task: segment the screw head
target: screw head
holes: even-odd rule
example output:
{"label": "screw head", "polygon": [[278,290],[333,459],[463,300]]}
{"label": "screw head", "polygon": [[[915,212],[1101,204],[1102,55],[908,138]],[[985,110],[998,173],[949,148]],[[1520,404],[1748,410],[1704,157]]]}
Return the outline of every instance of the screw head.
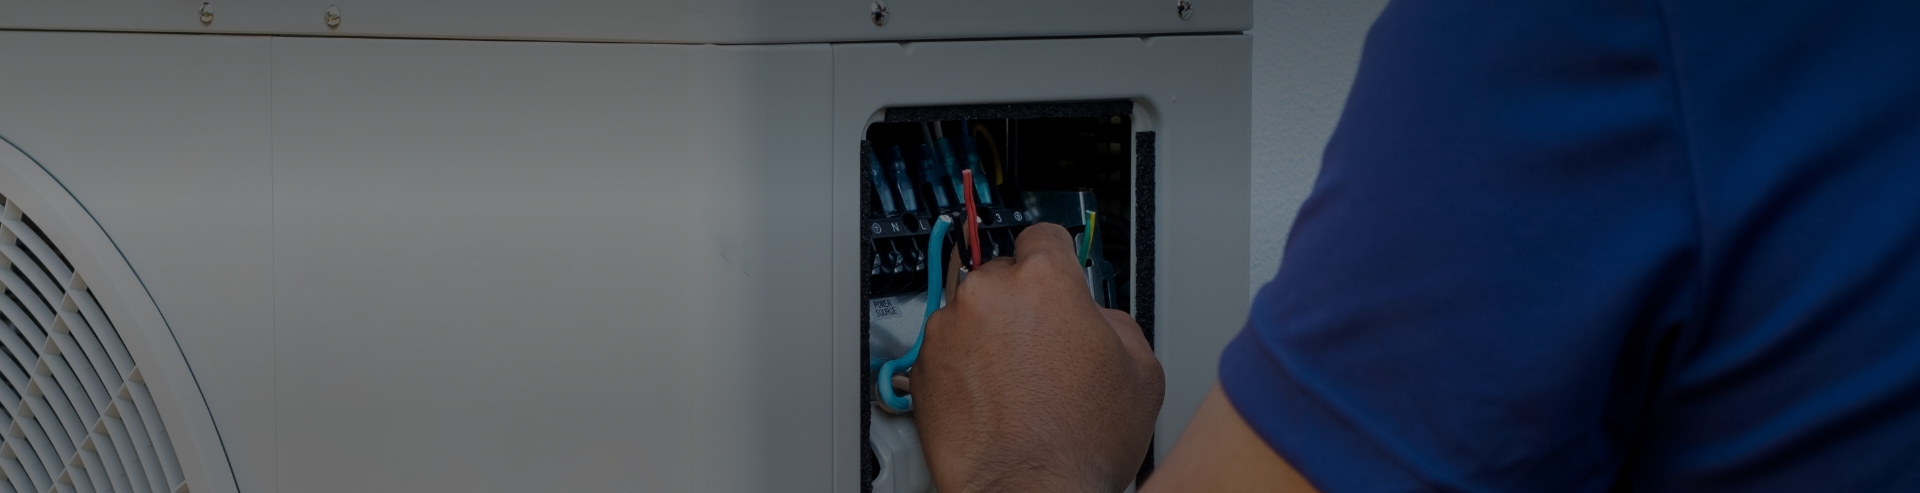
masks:
{"label": "screw head", "polygon": [[1191,18],[1193,11],[1193,7],[1189,0],[1177,0],[1176,11],[1180,19],[1187,20]]}
{"label": "screw head", "polygon": [[871,5],[870,14],[872,23],[876,26],[883,26],[886,22],[889,15],[887,8],[883,0],[874,0]]}
{"label": "screw head", "polygon": [[327,7],[324,16],[325,24],[330,28],[337,28],[341,22],[341,17],[339,9],[336,5]]}
{"label": "screw head", "polygon": [[204,2],[199,12],[199,18],[201,23],[206,24],[210,24],[214,18],[214,10],[210,2]]}

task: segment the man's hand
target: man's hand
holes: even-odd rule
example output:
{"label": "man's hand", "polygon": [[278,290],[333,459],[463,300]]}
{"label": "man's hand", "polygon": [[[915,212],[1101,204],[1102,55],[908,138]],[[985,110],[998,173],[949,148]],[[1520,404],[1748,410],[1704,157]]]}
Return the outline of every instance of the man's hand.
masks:
{"label": "man's hand", "polygon": [[911,372],[916,420],[937,490],[947,493],[986,491],[1080,491],[1109,493],[1124,490],[1147,454],[1154,423],[1165,390],[1162,370],[1138,327],[1125,312],[1100,308],[1093,302],[1068,232],[1056,224],[1037,224],[1026,229],[1016,240],[1017,259],[998,258],[979,267],[957,288],[953,300],[929,320],[920,360]]}

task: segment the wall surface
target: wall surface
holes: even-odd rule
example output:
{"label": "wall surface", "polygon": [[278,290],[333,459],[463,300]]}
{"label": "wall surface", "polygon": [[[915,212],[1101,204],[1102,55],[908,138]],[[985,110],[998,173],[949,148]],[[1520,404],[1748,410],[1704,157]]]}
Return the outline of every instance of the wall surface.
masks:
{"label": "wall surface", "polygon": [[1300,206],[1309,193],[1320,165],[1320,157],[1339,117],[1357,66],[1365,35],[1387,0],[1258,0],[1254,2],[1253,57],[1253,133],[1250,295],[1272,278],[1280,264],[1286,238]]}

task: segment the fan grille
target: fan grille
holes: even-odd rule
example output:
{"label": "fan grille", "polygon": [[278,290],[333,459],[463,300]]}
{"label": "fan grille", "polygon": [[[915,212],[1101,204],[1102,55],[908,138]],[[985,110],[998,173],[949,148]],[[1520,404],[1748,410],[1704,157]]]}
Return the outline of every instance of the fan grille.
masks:
{"label": "fan grille", "polygon": [[0,378],[0,406],[6,411],[0,422],[5,431],[0,444],[0,492],[187,492],[188,486],[153,399],[127,348],[80,275],[37,226],[11,201],[0,195],[5,211],[0,217],[0,313]]}

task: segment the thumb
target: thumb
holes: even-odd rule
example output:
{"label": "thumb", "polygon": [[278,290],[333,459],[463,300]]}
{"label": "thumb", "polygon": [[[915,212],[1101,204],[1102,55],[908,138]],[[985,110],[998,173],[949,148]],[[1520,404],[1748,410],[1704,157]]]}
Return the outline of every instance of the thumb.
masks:
{"label": "thumb", "polygon": [[1118,310],[1101,308],[1100,311],[1108,325],[1114,330],[1122,345],[1130,357],[1143,366],[1149,366],[1158,371],[1159,363],[1150,344],[1144,336],[1144,332],[1132,317],[1125,312]]}

